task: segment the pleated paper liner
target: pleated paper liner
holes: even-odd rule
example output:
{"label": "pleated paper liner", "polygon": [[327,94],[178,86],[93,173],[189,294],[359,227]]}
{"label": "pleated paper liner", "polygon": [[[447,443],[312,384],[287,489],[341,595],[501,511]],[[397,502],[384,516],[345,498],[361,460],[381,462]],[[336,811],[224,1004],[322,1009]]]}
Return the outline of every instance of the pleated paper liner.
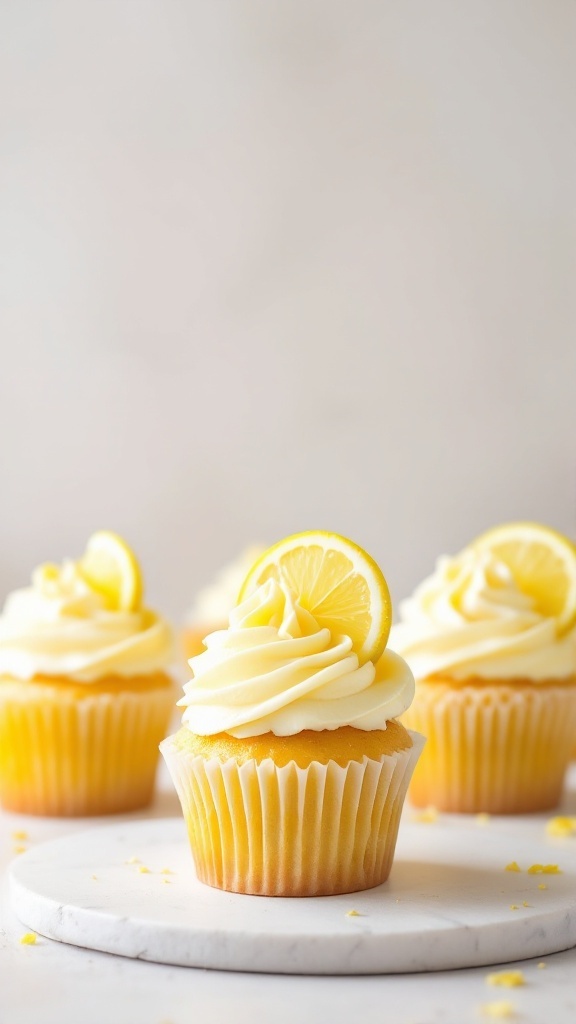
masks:
{"label": "pleated paper liner", "polygon": [[132,810],[146,806],[152,798],[160,742],[166,735],[175,698],[171,681],[164,677],[165,682],[149,689],[116,689],[112,692],[91,692],[87,683],[84,687],[4,680],[0,682],[0,802],[5,809],[22,813],[53,816],[101,815]]}
{"label": "pleated paper liner", "polygon": [[409,788],[409,799],[416,806],[434,805],[439,810],[452,812],[510,814],[543,811],[556,807],[561,797],[564,777],[576,734],[576,683],[484,682],[458,683],[436,679],[428,682],[417,681],[415,700],[402,717],[403,725],[426,734],[427,744]]}
{"label": "pleated paper liner", "polygon": [[310,896],[352,892],[373,887],[385,881],[391,869],[402,807],[408,784],[425,740],[411,732],[412,747],[377,760],[366,758],[343,767],[332,761],[325,765],[315,761],[303,769],[293,762],[278,768],[271,758],[238,764],[233,760],[206,759],[177,748],[170,736],[160,747],[171,774],[181,802],[199,880],[211,886],[236,892],[276,896]]}

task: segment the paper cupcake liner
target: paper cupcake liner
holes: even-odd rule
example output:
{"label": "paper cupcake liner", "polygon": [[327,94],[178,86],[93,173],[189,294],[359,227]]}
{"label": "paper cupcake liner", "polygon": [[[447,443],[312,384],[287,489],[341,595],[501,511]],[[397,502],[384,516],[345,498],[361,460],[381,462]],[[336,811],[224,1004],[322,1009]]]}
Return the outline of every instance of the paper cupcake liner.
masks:
{"label": "paper cupcake liner", "polygon": [[122,691],[78,697],[68,693],[65,686],[3,681],[0,685],[0,802],[5,809],[30,814],[68,816],[107,814],[137,809],[149,803],[153,793],[159,743],[166,734],[174,699],[172,688],[168,686],[142,691]]}
{"label": "paper cupcake liner", "polygon": [[410,778],[425,740],[411,733],[413,747],[375,760],[367,758],[342,767],[332,761],[327,764],[315,762],[302,769],[293,762],[278,768],[271,758],[239,764],[232,760],[223,763],[217,758],[205,759],[178,749],[171,736],[160,745],[181,802],[199,880],[211,886],[231,891],[269,896],[312,896],[350,892],[374,887],[387,879],[392,864],[401,810]]}
{"label": "paper cupcake liner", "polygon": [[417,683],[415,700],[401,719],[405,727],[423,732],[427,737],[426,749],[415,771],[408,797],[415,806],[433,805],[441,810],[457,812],[524,813],[553,809],[560,799],[564,777],[576,733],[576,684],[561,685],[499,682],[495,684],[467,683],[461,685],[436,680]]}

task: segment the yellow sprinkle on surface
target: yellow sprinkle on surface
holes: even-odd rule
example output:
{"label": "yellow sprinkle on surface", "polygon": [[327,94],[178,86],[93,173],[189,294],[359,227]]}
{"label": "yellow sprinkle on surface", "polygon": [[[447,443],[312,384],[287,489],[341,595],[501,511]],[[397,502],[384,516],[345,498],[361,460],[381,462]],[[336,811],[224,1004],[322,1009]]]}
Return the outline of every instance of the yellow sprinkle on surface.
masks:
{"label": "yellow sprinkle on surface", "polygon": [[166,878],[163,878],[162,880],[163,884],[171,884],[170,879]]}
{"label": "yellow sprinkle on surface", "polygon": [[94,874],[92,874],[91,877],[92,880],[98,880],[97,876]]}
{"label": "yellow sprinkle on surface", "polygon": [[490,815],[484,812],[480,812],[482,813],[477,814],[475,819],[477,825],[482,826],[486,825],[490,820]]}
{"label": "yellow sprinkle on surface", "polygon": [[16,855],[22,854],[22,853],[26,852],[26,847],[21,845],[18,845],[13,847],[13,853]]}
{"label": "yellow sprinkle on surface", "polygon": [[37,941],[37,935],[32,932],[27,932],[21,936],[20,940],[20,944],[27,945],[35,945]]}
{"label": "yellow sprinkle on surface", "polygon": [[513,1004],[508,1001],[498,1001],[481,1005],[481,1012],[486,1016],[497,1019],[503,1019],[515,1017],[515,1009]]}
{"label": "yellow sprinkle on surface", "polygon": [[545,890],[548,888],[546,884],[544,883],[539,883],[538,885],[538,889],[541,890]]}
{"label": "yellow sprinkle on surface", "polygon": [[537,968],[540,969],[545,969],[547,968],[547,964],[544,962],[540,962],[537,964]]}
{"label": "yellow sprinkle on surface", "polygon": [[140,863],[140,862],[139,858],[138,858],[134,856],[131,857],[124,862],[127,864],[136,864]]}
{"label": "yellow sprinkle on surface", "polygon": [[486,976],[486,983],[491,986],[514,987],[524,986],[525,982],[524,973],[520,970],[505,970],[503,971],[491,973]]}
{"label": "yellow sprinkle on surface", "polygon": [[164,875],[171,875],[175,873],[170,869],[166,867],[162,868],[160,873]]}
{"label": "yellow sprinkle on surface", "polygon": [[540,873],[549,874],[561,874],[562,872],[557,864],[550,864],[546,865],[538,864],[534,864],[528,868],[528,874],[536,874]]}
{"label": "yellow sprinkle on surface", "polygon": [[516,861],[513,861],[506,865],[504,870],[510,872],[520,872],[522,870]]}
{"label": "yellow sprinkle on surface", "polygon": [[433,823],[437,821],[439,817],[438,810],[433,806],[428,806],[428,807],[414,815],[412,819],[413,821],[423,823]]}
{"label": "yellow sprinkle on surface", "polygon": [[525,908],[530,908],[532,905],[525,901],[523,901],[522,906]]}
{"label": "yellow sprinkle on surface", "polygon": [[511,904],[510,906],[510,910],[514,911],[519,909],[519,906],[514,904]]}
{"label": "yellow sprinkle on surface", "polygon": [[24,841],[28,839],[28,833],[23,830],[20,830],[12,832],[12,839],[15,841]]}
{"label": "yellow sprinkle on surface", "polygon": [[356,910],[353,909],[346,912],[345,916],[350,917],[363,916]]}
{"label": "yellow sprinkle on surface", "polygon": [[138,872],[143,874],[150,873],[150,869],[144,865],[139,865],[137,871],[138,869]]}
{"label": "yellow sprinkle on surface", "polygon": [[546,833],[551,836],[563,838],[568,838],[576,835],[576,816],[558,816],[549,820],[546,825]]}

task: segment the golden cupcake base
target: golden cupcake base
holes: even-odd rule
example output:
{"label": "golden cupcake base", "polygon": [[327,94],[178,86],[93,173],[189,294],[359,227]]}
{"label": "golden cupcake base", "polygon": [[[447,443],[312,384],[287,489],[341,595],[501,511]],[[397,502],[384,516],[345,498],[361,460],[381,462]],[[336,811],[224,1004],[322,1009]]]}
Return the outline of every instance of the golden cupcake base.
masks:
{"label": "golden cupcake base", "polygon": [[[268,755],[222,759],[220,750],[208,757],[187,748],[180,733],[163,741],[161,748],[182,805],[198,878],[208,885],[231,891],[270,896],[303,897],[352,892],[374,887],[387,880],[392,864],[402,807],[408,784],[423,743],[423,738],[409,733],[393,722],[400,748],[377,757],[347,758],[345,765],[309,759],[305,767],[280,754],[278,762]],[[271,738],[255,737],[256,747],[274,746],[277,738],[284,753],[290,740],[302,743],[301,737]],[[337,741],[339,729],[334,731],[329,742]],[[324,733],[316,734],[321,749]],[[231,741],[242,745],[251,741]]]}
{"label": "golden cupcake base", "polygon": [[433,806],[442,811],[470,813],[516,814],[550,810],[558,805],[576,733],[576,680],[567,682],[493,681],[471,680],[461,683],[439,678],[428,681],[417,681],[415,700],[401,718],[404,725],[427,736],[426,747],[414,773],[408,798],[417,807]]}
{"label": "golden cupcake base", "polygon": [[166,734],[175,699],[172,680],[163,674],[126,680],[115,676],[92,684],[79,684],[63,679],[39,679],[27,682],[5,678],[0,679],[0,803],[6,810],[35,815],[60,816],[102,815],[134,810],[146,806],[152,798],[158,757],[158,745]]}

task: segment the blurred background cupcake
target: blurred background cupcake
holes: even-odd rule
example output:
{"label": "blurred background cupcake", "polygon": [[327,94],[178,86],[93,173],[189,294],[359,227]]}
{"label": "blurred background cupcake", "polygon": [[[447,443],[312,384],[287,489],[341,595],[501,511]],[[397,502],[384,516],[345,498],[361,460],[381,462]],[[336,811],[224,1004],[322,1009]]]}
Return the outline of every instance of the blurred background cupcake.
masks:
{"label": "blurred background cupcake", "polygon": [[529,812],[552,808],[558,803],[576,732],[576,650],[573,627],[576,616],[576,550],[567,537],[537,524],[519,523],[494,528],[453,558],[440,558],[434,571],[400,607],[401,622],[393,628],[390,643],[408,661],[416,678],[416,697],[402,720],[407,726],[424,732],[428,742],[411,782],[410,799],[417,806],[433,805],[445,811],[508,813]]}
{"label": "blurred background cupcake", "polygon": [[32,814],[71,816],[101,814],[132,810],[146,805],[152,797],[160,740],[165,736],[175,699],[174,684],[167,671],[173,659],[173,635],[165,620],[144,605],[141,571],[133,552],[118,535],[105,531],[92,535],[83,556],[78,561],[66,560],[60,565],[44,564],[34,571],[31,585],[8,596],[0,621],[0,802],[6,809]]}
{"label": "blurred background cupcake", "polygon": [[229,612],[236,605],[241,586],[253,564],[265,550],[263,545],[254,544],[243,549],[236,559],[222,568],[208,585],[199,591],[186,617],[183,635],[184,650],[187,659],[195,656],[205,650],[203,640],[210,633],[216,630],[227,628]]}

